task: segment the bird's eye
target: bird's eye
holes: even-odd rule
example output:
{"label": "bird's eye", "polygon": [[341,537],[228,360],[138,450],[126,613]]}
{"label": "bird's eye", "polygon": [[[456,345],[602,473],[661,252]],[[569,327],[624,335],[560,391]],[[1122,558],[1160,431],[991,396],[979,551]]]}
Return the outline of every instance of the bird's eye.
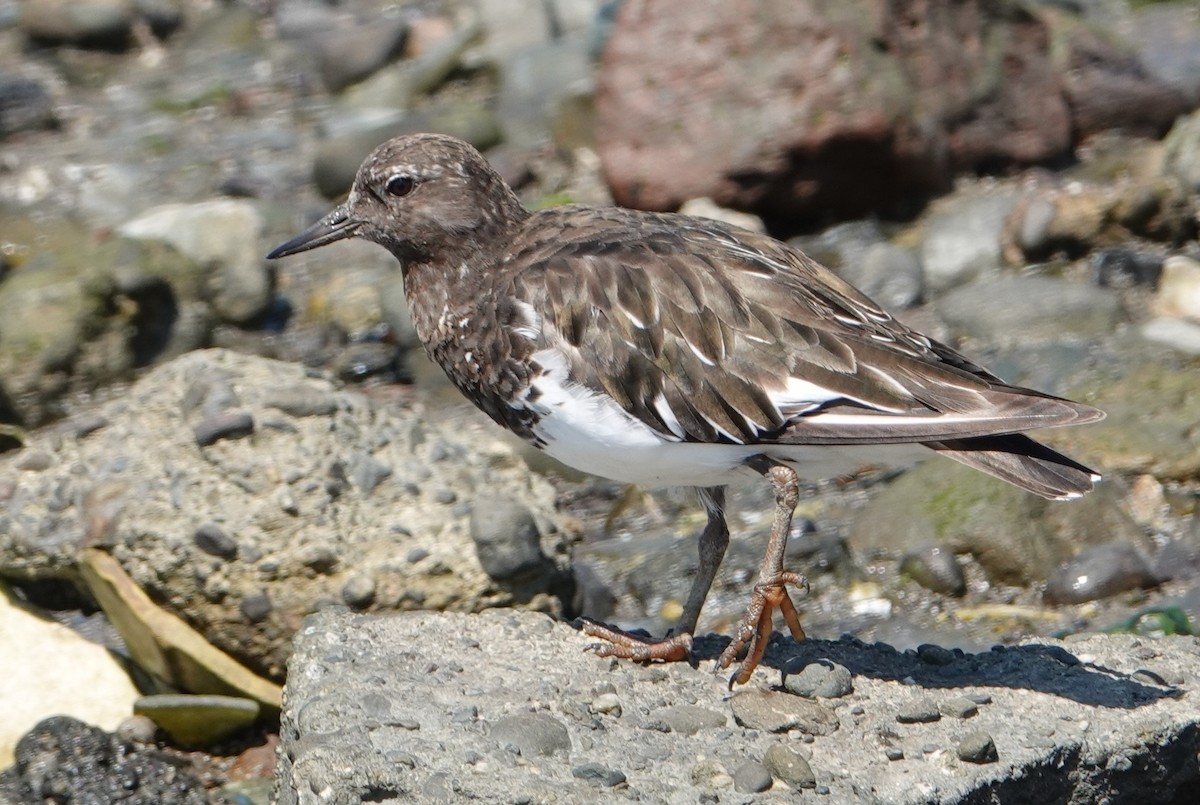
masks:
{"label": "bird's eye", "polygon": [[385,185],[385,189],[388,194],[397,197],[402,197],[408,195],[416,187],[416,180],[411,176],[402,174],[391,177]]}

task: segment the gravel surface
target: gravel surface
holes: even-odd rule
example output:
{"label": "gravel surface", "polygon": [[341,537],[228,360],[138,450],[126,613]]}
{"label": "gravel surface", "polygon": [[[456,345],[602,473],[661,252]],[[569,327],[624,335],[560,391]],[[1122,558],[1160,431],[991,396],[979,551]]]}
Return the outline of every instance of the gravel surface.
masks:
{"label": "gravel surface", "polygon": [[[713,674],[713,662],[727,639],[709,635],[696,641],[697,664],[642,665],[599,658],[583,650],[590,642],[570,625],[536,613],[496,610],[474,615],[419,613],[373,617],[331,610],[312,616],[299,633],[286,687],[277,793],[279,804],[454,801],[587,803],[600,801],[695,802],[770,802],[817,796],[828,802],[1180,802],[1199,780],[1200,720],[1190,687],[1200,671],[1200,643],[1192,637],[1149,641],[1123,635],[1033,641],[976,654],[930,650],[904,652],[851,638],[794,642],[777,636],[750,684],[729,692],[725,673]],[[853,692],[834,698],[804,698],[779,687],[781,671],[820,661],[845,667],[853,677]]]}

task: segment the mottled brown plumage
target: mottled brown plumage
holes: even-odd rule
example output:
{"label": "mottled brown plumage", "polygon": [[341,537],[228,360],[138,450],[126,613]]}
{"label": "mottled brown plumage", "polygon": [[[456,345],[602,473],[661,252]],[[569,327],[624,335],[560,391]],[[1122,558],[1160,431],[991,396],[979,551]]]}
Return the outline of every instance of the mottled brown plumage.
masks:
{"label": "mottled brown plumage", "polygon": [[812,469],[816,455],[844,455],[854,461],[862,444],[924,446],[1047,498],[1070,498],[1090,490],[1097,476],[1091,470],[1019,433],[1024,430],[1094,421],[1103,415],[1093,408],[1007,384],[950,348],[906,327],[832,272],[784,243],[708,219],[571,205],[529,213],[475,149],[451,137],[422,135],[391,140],[365,160],[346,204],[269,255],[276,258],[356,235],[388,248],[400,262],[416,331],[428,352],[461,391],[500,424],[577,468],[626,481],[702,486],[710,520],[701,540],[701,566],[681,623],[682,633],[667,641],[646,641],[591,624],[586,630],[611,642],[602,652],[638,658],[679,658],[690,648],[690,636],[727,542],[722,486],[742,471],[756,472],[771,478],[777,493],[777,520],[747,617],[720,665],[728,667],[741,645],[749,648],[736,679],[746,681],[762,654],[773,608],[780,608],[797,638],[804,636],[784,587],[804,580],[782,570],[783,547],[797,492],[797,470]]}

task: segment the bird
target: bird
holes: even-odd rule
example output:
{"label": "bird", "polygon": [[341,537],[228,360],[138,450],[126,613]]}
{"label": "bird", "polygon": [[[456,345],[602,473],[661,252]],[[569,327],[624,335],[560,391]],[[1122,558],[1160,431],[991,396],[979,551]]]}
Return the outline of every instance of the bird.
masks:
{"label": "bird", "polygon": [[772,484],[775,501],[771,532],[746,609],[716,667],[734,670],[729,685],[745,684],[761,661],[778,611],[797,642],[806,637],[788,587],[807,590],[806,577],[784,568],[784,553],[803,478],[828,477],[935,452],[1048,499],[1077,499],[1101,479],[1095,471],[1027,436],[1025,430],[1096,422],[1105,415],[1094,407],[1007,383],[957,351],[903,324],[831,270],[779,240],[707,218],[571,203],[530,212],[478,149],[441,133],[392,138],[375,149],[360,166],[345,202],[267,255],[274,260],[354,237],[385,247],[398,260],[414,327],[425,349],[459,390],[494,421],[571,468],[628,484],[695,488],[708,518],[698,540],[699,564],[676,629],[659,639],[584,619],[581,627],[598,655],[646,661],[690,660],[698,617],[728,546],[725,487],[739,479],[764,477]]}

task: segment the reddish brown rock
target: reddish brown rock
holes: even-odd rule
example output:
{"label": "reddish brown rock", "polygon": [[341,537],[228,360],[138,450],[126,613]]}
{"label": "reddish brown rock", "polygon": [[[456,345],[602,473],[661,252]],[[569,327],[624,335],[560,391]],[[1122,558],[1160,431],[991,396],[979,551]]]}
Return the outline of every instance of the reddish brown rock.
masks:
{"label": "reddish brown rock", "polygon": [[[707,0],[692,4],[685,15],[670,0],[626,0],[602,61],[597,94],[597,140],[607,179],[619,204],[666,211],[693,197],[708,196],[721,205],[752,210],[785,229],[798,218],[858,215],[869,211],[900,212],[949,185],[954,172],[1042,162],[1070,152],[1076,134],[1114,125],[1158,130],[1184,101],[1146,76],[1116,48],[1089,34],[1076,19],[1035,15],[1016,3],[861,0],[851,5],[834,0]],[[1123,102],[1111,105],[1105,80],[1111,79]]]}

